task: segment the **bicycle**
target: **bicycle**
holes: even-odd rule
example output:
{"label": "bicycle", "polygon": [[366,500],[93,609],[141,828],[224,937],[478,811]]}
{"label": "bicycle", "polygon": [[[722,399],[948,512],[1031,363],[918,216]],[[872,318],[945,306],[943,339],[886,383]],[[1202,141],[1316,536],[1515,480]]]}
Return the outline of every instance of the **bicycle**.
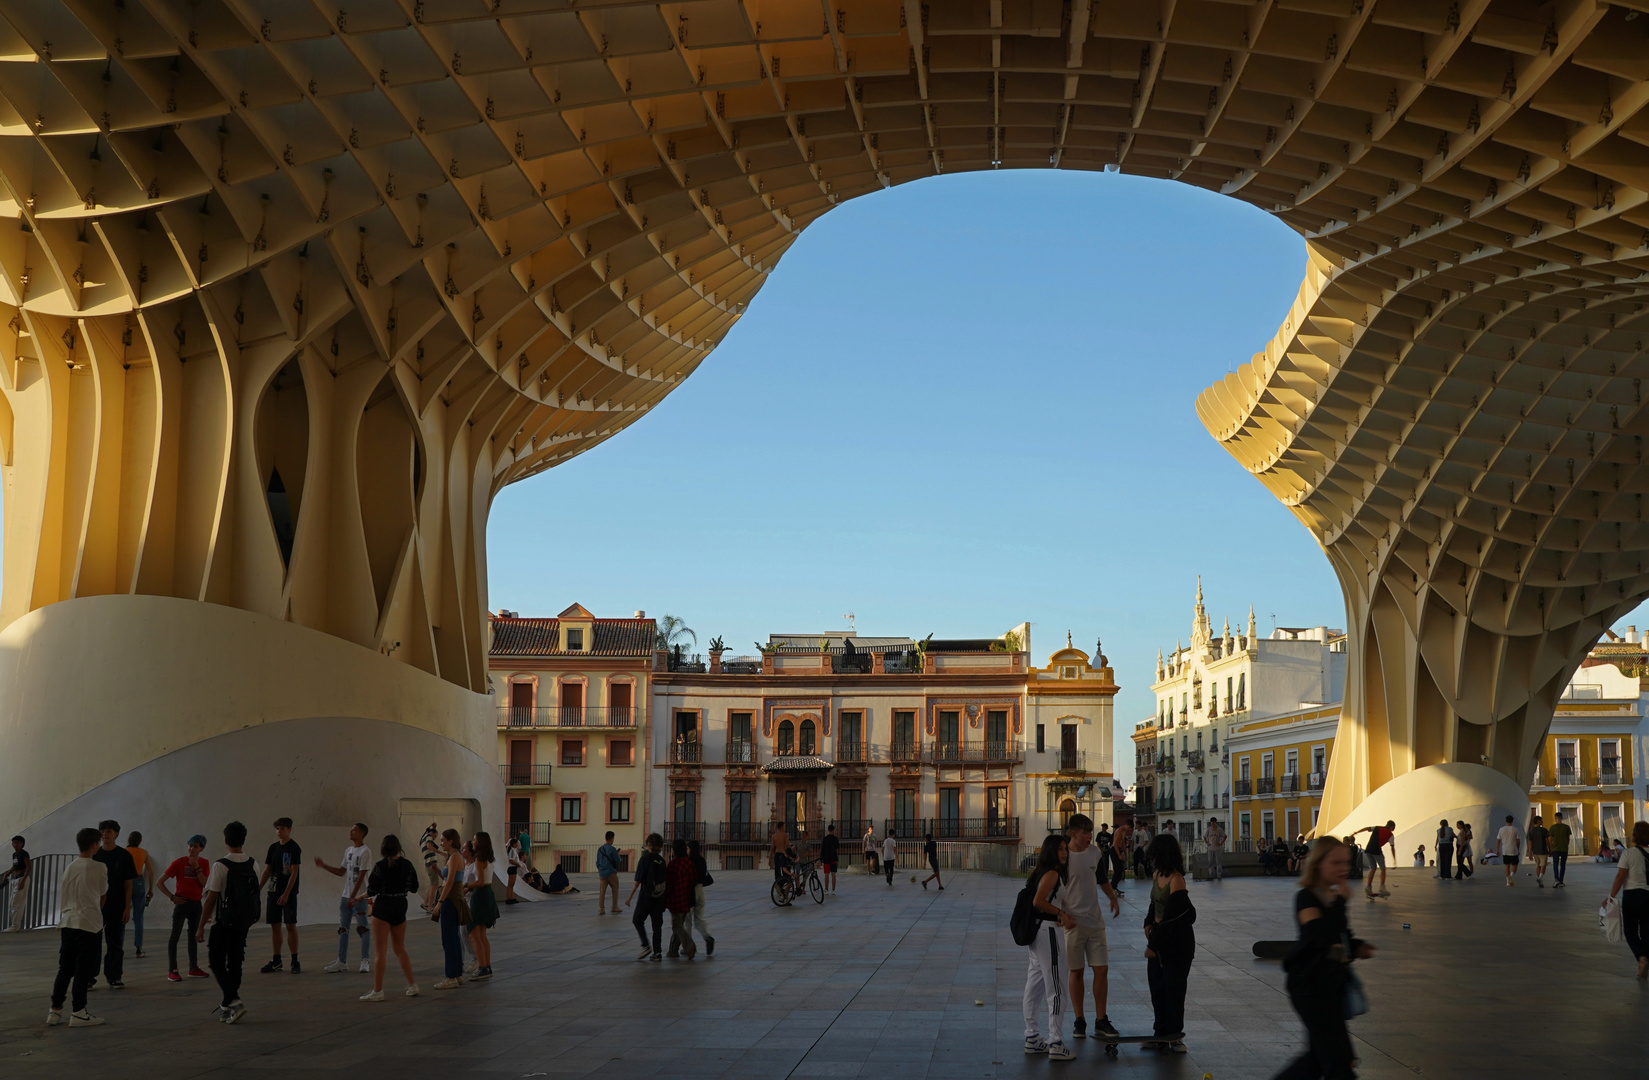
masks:
{"label": "bicycle", "polygon": [[794,870],[774,883],[770,891],[770,897],[775,906],[789,906],[798,895],[810,895],[816,904],[823,904],[824,888],[816,860],[797,862]]}

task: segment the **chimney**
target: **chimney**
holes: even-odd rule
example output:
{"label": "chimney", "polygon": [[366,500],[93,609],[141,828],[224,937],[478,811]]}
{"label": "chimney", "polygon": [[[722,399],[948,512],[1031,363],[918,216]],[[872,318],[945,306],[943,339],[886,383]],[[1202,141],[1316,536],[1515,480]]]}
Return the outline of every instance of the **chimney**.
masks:
{"label": "chimney", "polygon": [[1635,624],[1627,626],[1626,641],[1632,644],[1640,644],[1640,638]]}
{"label": "chimney", "polygon": [[634,614],[634,618],[638,619],[642,619],[646,617],[646,614],[644,610],[636,610]]}

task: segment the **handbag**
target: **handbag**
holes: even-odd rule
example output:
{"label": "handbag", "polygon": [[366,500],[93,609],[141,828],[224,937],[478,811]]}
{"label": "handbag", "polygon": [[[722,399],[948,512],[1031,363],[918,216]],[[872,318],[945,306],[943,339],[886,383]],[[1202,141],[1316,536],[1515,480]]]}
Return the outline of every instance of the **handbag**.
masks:
{"label": "handbag", "polygon": [[463,894],[459,892],[454,894],[451,901],[455,906],[459,926],[468,926],[473,920],[471,910]]}
{"label": "handbag", "polygon": [[1623,934],[1621,912],[1621,905],[1616,897],[1608,897],[1598,911],[1599,923],[1599,928],[1611,943],[1619,943]]}
{"label": "handbag", "polygon": [[1343,1016],[1348,1020],[1364,1014],[1369,1011],[1369,1003],[1361,981],[1352,968],[1351,960],[1354,954],[1347,935],[1342,934],[1342,942],[1345,952],[1345,973],[1346,981],[1343,993]]}

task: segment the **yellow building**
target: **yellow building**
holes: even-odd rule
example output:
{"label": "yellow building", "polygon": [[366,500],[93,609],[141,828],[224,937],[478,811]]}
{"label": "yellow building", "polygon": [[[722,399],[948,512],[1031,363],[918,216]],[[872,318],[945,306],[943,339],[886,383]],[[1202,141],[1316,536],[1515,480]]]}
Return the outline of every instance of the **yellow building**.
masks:
{"label": "yellow building", "polygon": [[1311,706],[1268,718],[1232,724],[1227,744],[1232,772],[1233,847],[1238,851],[1253,850],[1255,842],[1282,836],[1290,840],[1316,829],[1321,808],[1322,793],[1341,711],[1339,704]]}

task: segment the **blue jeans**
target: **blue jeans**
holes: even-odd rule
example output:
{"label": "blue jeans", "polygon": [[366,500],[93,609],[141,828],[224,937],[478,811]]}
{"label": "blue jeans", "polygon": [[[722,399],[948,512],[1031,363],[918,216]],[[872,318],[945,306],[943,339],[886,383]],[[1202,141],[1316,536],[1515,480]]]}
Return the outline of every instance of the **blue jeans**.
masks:
{"label": "blue jeans", "polygon": [[143,946],[144,920],[144,914],[147,904],[146,894],[143,880],[140,878],[133,883],[132,902],[132,914],[131,923],[133,927],[133,939],[134,949],[141,950]]}
{"label": "blue jeans", "polygon": [[442,900],[440,904],[440,924],[441,938],[444,955],[444,976],[449,979],[460,978],[463,973],[463,946],[461,929],[459,925],[457,909],[451,900]]}
{"label": "blue jeans", "polygon": [[370,956],[370,933],[368,925],[368,902],[363,898],[352,903],[345,897],[340,896],[339,912],[340,916],[338,939],[338,963],[347,963],[349,950],[348,935],[351,918],[356,922],[360,943],[361,960],[366,961]]}

